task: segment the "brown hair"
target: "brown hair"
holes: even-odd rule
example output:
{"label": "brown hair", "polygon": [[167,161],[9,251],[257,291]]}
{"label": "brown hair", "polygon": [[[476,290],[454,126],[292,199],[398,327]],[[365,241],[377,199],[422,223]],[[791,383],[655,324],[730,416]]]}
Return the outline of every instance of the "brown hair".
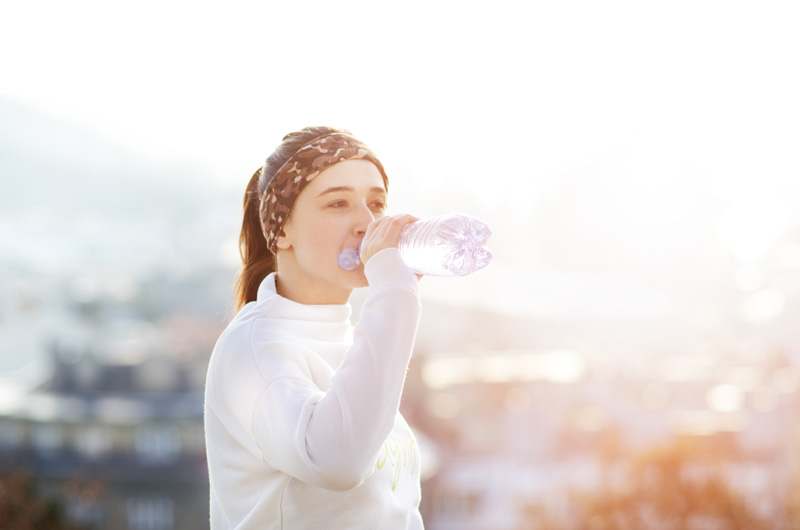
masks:
{"label": "brown hair", "polygon": [[283,137],[282,142],[266,160],[265,164],[254,172],[249,181],[244,195],[243,206],[243,218],[239,241],[239,250],[242,261],[242,268],[235,282],[234,289],[234,311],[238,312],[245,303],[256,300],[258,287],[263,279],[277,269],[276,256],[268,250],[266,239],[262,231],[259,212],[262,189],[285,163],[299,148],[321,136],[342,130],[329,127],[320,126],[316,127],[306,127],[299,131],[290,132]]}

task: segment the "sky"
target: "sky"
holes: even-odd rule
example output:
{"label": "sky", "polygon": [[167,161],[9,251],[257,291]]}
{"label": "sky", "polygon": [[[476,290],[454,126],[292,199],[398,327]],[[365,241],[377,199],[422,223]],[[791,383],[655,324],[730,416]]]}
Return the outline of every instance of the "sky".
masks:
{"label": "sky", "polygon": [[[566,229],[578,220],[583,230],[628,243],[641,255],[672,251],[688,256],[704,251],[699,234],[717,238],[741,261],[756,260],[789,228],[800,222],[800,164],[797,147],[800,143],[800,39],[798,9],[789,2],[686,1],[662,2],[355,2],[332,2],[5,2],[0,9],[0,94],[85,125],[152,159],[192,161],[207,166],[216,186],[243,190],[250,174],[289,131],[315,124],[348,129],[374,149],[391,174],[395,207],[422,216],[455,209],[487,218],[503,229],[495,234],[497,255],[509,260],[525,242],[523,234],[505,228],[514,225],[546,230]],[[573,212],[561,213],[563,226],[535,226],[537,208],[552,202]]]}

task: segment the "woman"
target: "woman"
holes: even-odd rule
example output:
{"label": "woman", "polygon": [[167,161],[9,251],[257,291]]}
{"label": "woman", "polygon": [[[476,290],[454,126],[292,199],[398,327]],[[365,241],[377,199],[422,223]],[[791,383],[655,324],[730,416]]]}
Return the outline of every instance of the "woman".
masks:
{"label": "woman", "polygon": [[[419,450],[414,435],[398,409],[421,315],[418,274],[404,264],[397,248],[402,227],[418,219],[411,215],[384,216],[389,180],[377,156],[347,131],[324,127],[310,127],[289,134],[251,179],[244,197],[244,218],[240,238],[243,267],[237,283],[236,315],[218,338],[209,362],[205,391],[205,436],[210,485],[210,530],[237,529],[422,529]],[[350,272],[339,267],[337,257],[343,249],[356,247],[366,239],[360,266]],[[352,326],[349,299],[352,288],[369,286],[358,325]]]}

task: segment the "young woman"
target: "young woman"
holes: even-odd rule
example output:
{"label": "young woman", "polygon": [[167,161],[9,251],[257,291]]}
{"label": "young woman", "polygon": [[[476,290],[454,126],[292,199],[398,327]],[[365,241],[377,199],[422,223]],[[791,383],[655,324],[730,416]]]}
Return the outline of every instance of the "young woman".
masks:
{"label": "young woman", "polygon": [[[205,441],[210,484],[210,530],[329,529],[422,529],[419,449],[411,429],[398,410],[421,315],[418,274],[404,264],[397,248],[402,227],[418,219],[411,215],[385,215],[389,180],[379,159],[348,131],[324,127],[309,127],[285,136],[283,142],[252,177],[245,193],[240,247],[243,263],[236,290],[236,314],[217,340],[209,362],[205,391]],[[351,272],[340,268],[337,259],[343,249],[356,247],[366,239],[360,266]],[[369,286],[358,325],[352,326],[349,300],[352,288]]]}

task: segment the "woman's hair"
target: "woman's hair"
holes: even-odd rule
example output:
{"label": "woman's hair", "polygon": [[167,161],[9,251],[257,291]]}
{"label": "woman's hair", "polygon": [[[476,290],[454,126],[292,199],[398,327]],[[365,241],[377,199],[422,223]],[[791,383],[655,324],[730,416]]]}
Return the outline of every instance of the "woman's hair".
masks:
{"label": "woman's hair", "polygon": [[267,159],[263,167],[256,170],[251,177],[246,189],[243,202],[243,218],[239,241],[239,250],[242,261],[242,267],[234,286],[234,312],[238,312],[245,303],[256,300],[257,291],[261,282],[267,275],[276,270],[276,256],[267,249],[267,241],[262,231],[259,213],[261,193],[265,190],[259,188],[259,181],[265,186],[283,165],[299,148],[321,136],[334,132],[339,132],[344,130],[321,126],[319,127],[306,127],[299,131],[290,132],[283,137],[282,142]]}

